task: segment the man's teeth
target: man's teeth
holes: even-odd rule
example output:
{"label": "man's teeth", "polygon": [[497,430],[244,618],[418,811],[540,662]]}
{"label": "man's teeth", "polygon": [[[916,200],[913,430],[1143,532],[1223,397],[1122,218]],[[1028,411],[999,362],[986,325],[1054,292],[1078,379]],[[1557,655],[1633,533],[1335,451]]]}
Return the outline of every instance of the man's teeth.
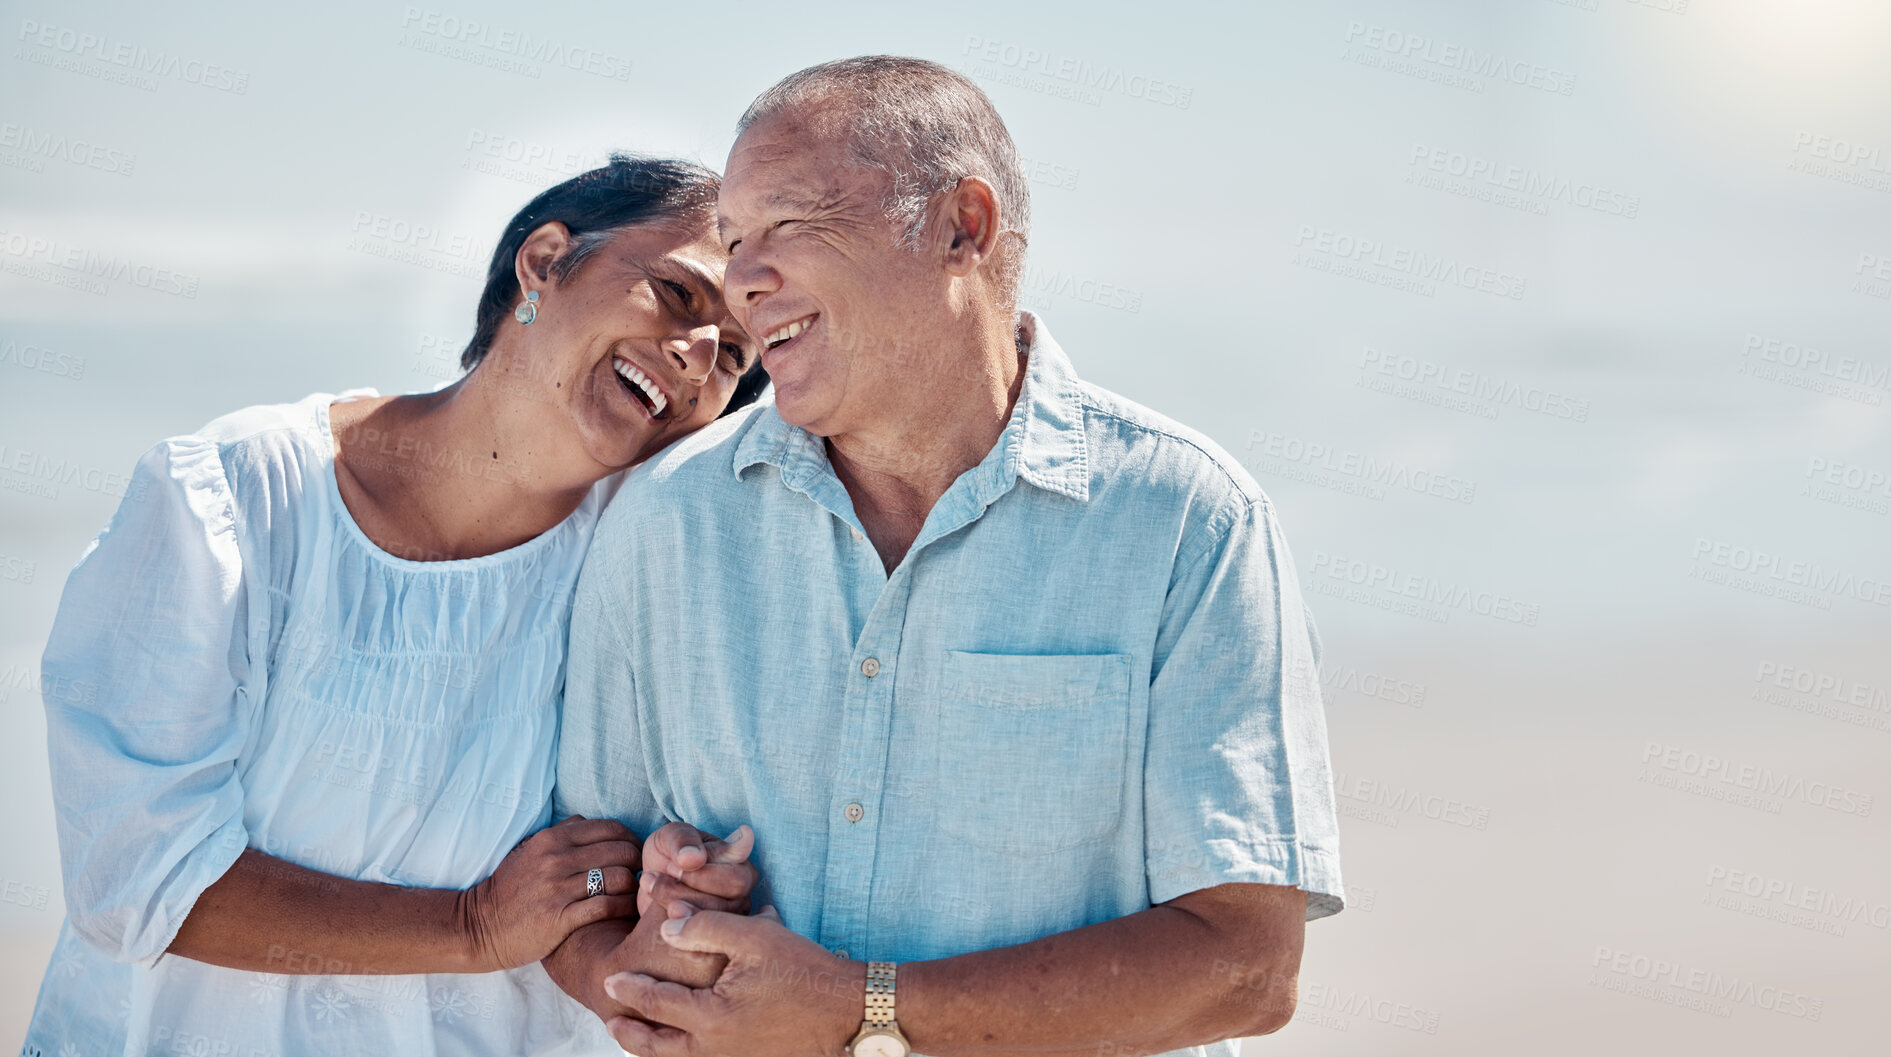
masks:
{"label": "man's teeth", "polygon": [[795,337],[806,329],[813,322],[811,317],[785,325],[766,337],[765,343],[768,347],[772,348]]}
{"label": "man's teeth", "polygon": [[639,388],[650,400],[653,416],[660,416],[667,405],[667,399],[653,381],[646,376],[632,364],[622,359],[614,359],[613,366],[619,375]]}

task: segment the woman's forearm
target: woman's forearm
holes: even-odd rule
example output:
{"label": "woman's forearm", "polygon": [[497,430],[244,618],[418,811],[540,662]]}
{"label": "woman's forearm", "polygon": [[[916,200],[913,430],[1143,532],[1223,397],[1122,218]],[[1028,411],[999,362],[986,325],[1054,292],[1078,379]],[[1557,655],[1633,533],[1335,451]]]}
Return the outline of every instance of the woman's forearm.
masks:
{"label": "woman's forearm", "polygon": [[346,879],[313,871],[249,848],[197,901],[167,952],[226,968],[291,975],[462,973],[492,971],[500,966],[488,964],[474,923],[479,920],[473,891],[412,888]]}

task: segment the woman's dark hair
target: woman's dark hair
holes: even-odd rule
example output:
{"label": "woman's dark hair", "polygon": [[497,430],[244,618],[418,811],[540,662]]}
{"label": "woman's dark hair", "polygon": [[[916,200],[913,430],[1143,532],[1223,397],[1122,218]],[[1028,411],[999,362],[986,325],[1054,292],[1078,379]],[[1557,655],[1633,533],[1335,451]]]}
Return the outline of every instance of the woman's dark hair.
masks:
{"label": "woman's dark hair", "polygon": [[739,381],[720,417],[734,412],[756,401],[768,385],[770,380],[758,355]]}
{"label": "woman's dark hair", "polygon": [[[543,191],[524,206],[509,222],[491,258],[484,289],[478,303],[475,332],[461,356],[461,368],[471,372],[488,353],[502,323],[511,316],[522,295],[514,269],[516,255],[530,233],[546,223],[562,222],[572,235],[572,247],[550,266],[553,280],[562,283],[620,229],[631,225],[697,218],[713,210],[721,178],[708,168],[687,161],[613,153],[606,165],[581,174]],[[758,359],[741,379],[724,414],[752,402],[767,384]]]}

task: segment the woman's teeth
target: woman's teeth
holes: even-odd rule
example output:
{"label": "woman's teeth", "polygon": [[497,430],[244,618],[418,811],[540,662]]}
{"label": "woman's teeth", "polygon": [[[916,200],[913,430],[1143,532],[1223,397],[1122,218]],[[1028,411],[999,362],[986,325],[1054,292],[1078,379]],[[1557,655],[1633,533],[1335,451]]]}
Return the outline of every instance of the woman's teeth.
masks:
{"label": "woman's teeth", "polygon": [[810,316],[785,325],[769,335],[765,340],[765,345],[771,349],[796,337],[812,324],[814,317]]}
{"label": "woman's teeth", "polygon": [[651,407],[653,417],[661,416],[667,404],[667,399],[653,381],[646,376],[632,364],[622,359],[614,359],[613,366],[617,374],[628,382],[637,387],[647,398]]}

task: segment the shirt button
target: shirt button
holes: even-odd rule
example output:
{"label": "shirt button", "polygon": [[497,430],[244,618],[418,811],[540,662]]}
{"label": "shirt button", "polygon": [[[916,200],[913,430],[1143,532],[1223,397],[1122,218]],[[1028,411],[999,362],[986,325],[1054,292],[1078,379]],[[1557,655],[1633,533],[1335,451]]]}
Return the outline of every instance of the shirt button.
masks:
{"label": "shirt button", "polygon": [[845,948],[835,948],[832,953],[839,958],[846,959],[850,956]]}
{"label": "shirt button", "polygon": [[861,531],[857,529],[850,529],[853,539],[860,542],[864,537]]}
{"label": "shirt button", "polygon": [[880,664],[875,658],[869,657],[862,662],[861,667],[861,672],[868,678],[874,678],[880,672]]}
{"label": "shirt button", "polygon": [[844,812],[845,817],[851,822],[859,822],[864,816],[864,809],[862,805],[858,803],[851,803],[845,807]]}

